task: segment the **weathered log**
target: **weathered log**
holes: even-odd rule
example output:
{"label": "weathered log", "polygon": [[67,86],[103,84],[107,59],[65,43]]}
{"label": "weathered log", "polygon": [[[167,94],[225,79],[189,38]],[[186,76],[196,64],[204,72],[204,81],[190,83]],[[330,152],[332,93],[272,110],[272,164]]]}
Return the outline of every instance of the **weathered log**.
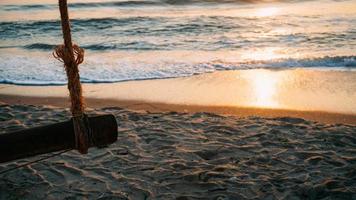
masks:
{"label": "weathered log", "polygon": [[[51,152],[68,149],[75,149],[75,135],[73,125],[73,119],[68,121],[39,127],[32,128],[10,133],[0,134],[0,162],[5,162]],[[118,134],[117,127],[117,123],[113,115],[103,115],[99,116],[88,117],[91,131],[90,142],[90,147],[96,146],[97,147],[102,147],[114,143],[117,139]]]}

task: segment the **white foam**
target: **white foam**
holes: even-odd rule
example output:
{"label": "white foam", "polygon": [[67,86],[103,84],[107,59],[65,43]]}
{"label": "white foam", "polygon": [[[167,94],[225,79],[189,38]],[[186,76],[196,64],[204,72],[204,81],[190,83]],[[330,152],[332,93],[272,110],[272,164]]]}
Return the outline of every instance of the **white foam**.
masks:
{"label": "white foam", "polygon": [[[327,68],[331,68],[341,70],[354,70],[356,65],[356,61],[354,56],[325,57],[319,58],[293,59],[282,59],[258,61],[249,60],[245,60],[238,62],[239,58],[231,59],[223,54],[220,57],[218,53],[188,52],[133,52],[105,53],[89,52],[85,58],[85,62],[80,67],[81,82],[90,83],[115,82],[132,80],[151,79],[157,79],[175,77],[191,76],[191,75],[211,72],[219,70],[236,70],[241,69],[264,68],[314,67]],[[6,50],[0,51],[0,83],[32,85],[51,85],[66,84],[66,77],[63,64],[53,58],[49,52],[33,52],[18,50]]]}

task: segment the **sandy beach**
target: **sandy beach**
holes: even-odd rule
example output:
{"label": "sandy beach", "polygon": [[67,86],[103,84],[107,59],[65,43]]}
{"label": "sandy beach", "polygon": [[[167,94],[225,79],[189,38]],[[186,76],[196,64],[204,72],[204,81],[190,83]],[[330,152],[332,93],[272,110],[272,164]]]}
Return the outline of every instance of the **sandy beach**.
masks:
{"label": "sandy beach", "polygon": [[[88,114],[93,115],[104,113],[114,114],[118,123],[119,138],[116,143],[104,149],[90,149],[89,154],[83,156],[74,151],[1,175],[0,188],[0,199],[181,199],[354,199],[356,194],[355,175],[355,159],[356,125],[354,104],[350,105],[355,93],[350,92],[343,96],[344,91],[353,87],[352,77],[345,73],[328,71],[293,70],[281,72],[291,75],[298,73],[305,74],[302,80],[291,79],[299,84],[282,83],[289,96],[298,90],[298,95],[304,95],[303,101],[293,101],[294,109],[286,109],[290,104],[282,104],[283,97],[274,96],[266,100],[266,107],[244,107],[244,97],[237,101],[236,96],[254,95],[250,84],[238,84],[244,81],[235,77],[241,77],[244,72],[222,72],[176,79],[153,80],[107,84],[84,84]],[[0,125],[2,133],[63,121],[70,118],[69,105],[65,86],[28,86],[0,85],[1,119]],[[10,168],[41,157],[41,156],[0,164],[0,171]],[[323,85],[320,90],[324,96],[310,94],[311,87],[320,81]],[[334,90],[328,86],[336,87],[337,82],[327,85],[326,79],[338,80],[343,79],[341,90]],[[330,100],[322,105],[311,104],[327,96]],[[210,81],[224,79],[223,85]],[[214,92],[207,93],[205,89],[215,87]],[[282,73],[278,71],[262,71],[260,73]],[[227,102],[236,99],[234,106]],[[240,86],[227,88],[225,84]],[[300,110],[300,108],[317,108],[318,109]],[[231,92],[238,88],[237,95]],[[257,99],[249,97],[252,103]],[[217,92],[223,87],[225,92]],[[278,91],[281,85],[272,90]]]}
{"label": "sandy beach", "polygon": [[0,200],[36,200],[41,199],[92,200],[352,200],[356,199],[356,0],[173,0],[0,0]]}
{"label": "sandy beach", "polygon": [[[210,113],[199,112],[194,114],[170,112],[153,113],[132,111],[115,107],[90,110],[89,114],[109,113],[114,114],[118,123],[119,137],[116,143],[105,149],[90,149],[89,154],[83,156],[74,151],[1,175],[0,184],[0,199],[176,199],[350,199],[354,199],[356,190],[355,181],[355,137],[356,127],[348,125],[332,125],[303,120],[299,118],[285,117],[276,118],[223,116]],[[5,132],[67,120],[70,115],[69,110],[48,106],[13,105],[4,104],[0,105],[1,118],[1,132]],[[31,158],[0,165],[0,170],[16,166],[35,158]]]}

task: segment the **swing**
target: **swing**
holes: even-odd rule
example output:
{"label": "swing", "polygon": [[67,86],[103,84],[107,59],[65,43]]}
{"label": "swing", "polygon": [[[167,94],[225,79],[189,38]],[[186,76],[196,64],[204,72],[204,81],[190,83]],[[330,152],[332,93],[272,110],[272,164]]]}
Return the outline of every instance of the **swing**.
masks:
{"label": "swing", "polygon": [[81,83],[79,74],[78,65],[82,63],[84,59],[84,50],[78,46],[72,44],[70,27],[67,4],[67,0],[59,0],[59,8],[61,16],[61,22],[64,44],[56,47],[54,51],[53,56],[64,64],[65,69],[68,80],[68,89],[70,94],[72,119],[68,121],[45,126],[38,127],[0,135],[0,163],[56,151],[65,150],[76,149],[82,154],[86,154],[89,147],[101,147],[106,146],[115,142],[118,135],[116,118],[112,115],[105,115],[89,117],[85,114],[84,109]]}

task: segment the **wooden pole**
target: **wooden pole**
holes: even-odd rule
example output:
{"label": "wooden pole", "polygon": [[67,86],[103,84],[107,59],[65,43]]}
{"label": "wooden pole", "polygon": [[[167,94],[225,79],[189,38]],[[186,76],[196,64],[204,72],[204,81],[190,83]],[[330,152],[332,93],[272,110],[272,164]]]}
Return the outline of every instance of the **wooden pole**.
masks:
{"label": "wooden pole", "polygon": [[[0,134],[0,162],[6,162],[18,159],[51,152],[68,149],[72,149],[76,148],[75,134],[73,127],[73,120],[68,121],[45,126],[32,128],[10,133]],[[92,132],[89,145],[91,147],[99,147],[106,146],[113,143],[117,140],[118,133],[117,128],[117,123],[115,117],[112,115],[100,115],[102,116],[89,117],[88,119],[91,126]]]}

